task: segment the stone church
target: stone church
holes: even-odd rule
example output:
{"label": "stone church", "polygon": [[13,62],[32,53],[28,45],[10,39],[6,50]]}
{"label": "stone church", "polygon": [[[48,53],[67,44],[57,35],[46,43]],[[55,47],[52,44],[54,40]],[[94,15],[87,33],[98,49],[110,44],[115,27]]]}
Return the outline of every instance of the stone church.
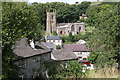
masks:
{"label": "stone church", "polygon": [[81,32],[85,32],[85,26],[83,22],[81,23],[60,23],[56,24],[56,10],[51,10],[53,11],[49,11],[48,10],[47,15],[46,26],[47,24],[46,31],[46,35],[52,35],[50,34],[54,31],[56,31],[58,35],[69,35],[70,31],[73,35],[78,34]]}

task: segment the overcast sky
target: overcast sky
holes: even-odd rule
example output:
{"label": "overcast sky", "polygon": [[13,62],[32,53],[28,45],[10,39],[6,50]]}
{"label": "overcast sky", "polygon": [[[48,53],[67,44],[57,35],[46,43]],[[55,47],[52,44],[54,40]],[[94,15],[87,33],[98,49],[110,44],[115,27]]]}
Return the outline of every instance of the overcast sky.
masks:
{"label": "overcast sky", "polygon": [[76,2],[80,2],[79,3],[83,1],[98,1],[96,0],[28,0],[29,3],[37,2],[40,3],[53,2],[62,2],[66,3],[73,4]]}

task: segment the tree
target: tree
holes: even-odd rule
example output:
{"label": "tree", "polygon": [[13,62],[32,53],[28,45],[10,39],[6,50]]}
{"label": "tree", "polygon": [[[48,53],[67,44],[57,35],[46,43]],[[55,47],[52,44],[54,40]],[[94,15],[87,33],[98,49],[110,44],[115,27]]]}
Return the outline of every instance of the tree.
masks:
{"label": "tree", "polygon": [[[28,37],[28,38],[32,36],[30,35],[34,35],[36,34],[36,30],[39,30],[35,27],[38,23],[37,19],[38,21],[38,19],[35,12],[33,11],[34,9],[29,5],[26,4],[28,3],[22,3],[16,2],[18,3],[14,3],[10,2],[12,3],[3,3],[3,22],[2,20],[3,24],[2,32],[3,38],[3,44],[12,43],[10,42],[15,42],[18,38],[23,37]],[[34,38],[34,36],[31,37]]]}
{"label": "tree", "polygon": [[59,70],[63,69],[62,68],[60,64],[62,63],[58,61],[48,61],[50,62],[45,62],[44,65],[45,65],[45,69],[49,71],[48,72],[49,78],[56,78],[54,79],[58,78],[57,76],[57,72],[58,74]]}
{"label": "tree", "polygon": [[70,5],[66,3],[60,2],[53,2],[44,4],[40,3],[36,3],[36,2],[32,4],[32,7],[34,7],[35,12],[39,13],[37,15],[39,18],[39,23],[43,25],[44,25],[44,29],[45,29],[46,23],[46,11],[54,9],[56,9],[56,15],[57,23],[61,23],[66,22],[66,23],[71,22],[76,22],[79,20],[79,16],[83,13],[85,13],[86,10],[90,4],[90,2],[82,2],[81,4],[77,5]]}
{"label": "tree", "polygon": [[[16,58],[15,53],[14,55],[12,48],[11,50],[11,45],[5,45],[2,51],[2,76],[3,74],[2,79],[8,80],[17,79],[19,74],[18,70],[19,72],[20,70],[20,68],[16,65],[14,64],[15,56]],[[14,76],[13,77],[13,75],[14,75]]]}
{"label": "tree", "polygon": [[74,36],[73,37],[72,32],[70,32],[68,37],[68,41],[73,42]]}
{"label": "tree", "polygon": [[83,2],[80,4],[76,6],[76,9],[80,17],[81,16],[83,12],[85,15],[86,11],[87,7],[88,8],[91,3],[92,2],[83,1],[85,2]]}
{"label": "tree", "polygon": [[57,22],[59,23],[63,23],[63,22],[67,23],[72,22],[77,22],[75,21],[79,20],[79,16],[77,12],[76,11],[76,6],[72,5],[66,5],[64,6],[63,6],[57,10]]}
{"label": "tree", "polygon": [[[90,49],[91,47],[92,51],[101,52],[101,55],[99,52],[99,56],[95,58],[96,62],[97,65],[98,63],[98,66],[104,68],[102,67],[110,66],[114,65],[114,64],[116,60],[117,59],[118,61],[118,58],[114,58],[117,57],[115,56],[119,54],[119,50],[117,49],[119,49],[118,45],[120,44],[118,41],[118,36],[120,33],[119,31],[118,33],[119,28],[118,23],[118,17],[119,15],[117,9],[118,11],[118,5],[116,4],[115,6],[107,4],[101,4],[99,7],[98,5],[96,10],[95,6],[93,9],[91,6],[90,10],[96,11],[94,13],[94,15],[92,15],[93,13],[90,12],[88,7],[88,10],[89,14],[88,12],[89,17],[88,20],[92,20],[93,24],[91,25],[96,27],[96,30],[95,28],[94,32],[90,38],[89,37],[90,45]],[[93,18],[95,19],[90,19]],[[102,65],[103,64],[105,65]]]}
{"label": "tree", "polygon": [[85,73],[82,72],[83,65],[79,63],[76,61],[63,61],[65,62],[57,61],[53,61],[49,62],[45,62],[45,66],[46,70],[48,70],[49,79],[50,78],[56,78],[54,79],[59,78],[57,79],[62,78],[81,78],[85,77]]}
{"label": "tree", "polygon": [[[30,39],[35,39],[35,37],[40,35],[40,31],[37,30],[39,30],[37,24],[38,26],[38,17],[36,15],[38,14],[34,11],[33,7],[30,6],[32,5],[27,5],[27,3],[23,2],[15,2],[17,3],[11,2],[3,2],[2,5],[3,9],[2,22],[2,27],[3,25],[2,30],[2,55],[3,59],[2,57],[3,63],[2,61],[3,74],[2,74],[4,79],[12,79],[18,77],[17,74],[20,69],[14,64],[14,62],[16,59],[16,57],[12,50],[12,47],[17,40],[21,38],[26,37]],[[36,33],[39,32],[39,34]],[[40,26],[39,27],[40,29]]]}
{"label": "tree", "polygon": [[45,28],[46,24],[46,11],[47,7],[46,9],[46,4],[38,3],[40,4],[32,4],[31,6],[35,12],[37,17],[37,22],[42,26],[38,26],[43,29],[41,30],[43,30],[47,29]]}
{"label": "tree", "polygon": [[82,32],[76,35],[74,35],[74,40],[75,42],[80,40],[81,39],[87,41],[88,41],[88,40],[90,37],[92,33],[89,32],[83,33]]}
{"label": "tree", "polygon": [[53,36],[57,36],[58,35],[56,31],[53,31],[52,34]]}
{"label": "tree", "polygon": [[61,49],[61,47],[62,46],[58,45],[57,44],[56,49]]}
{"label": "tree", "polygon": [[85,75],[82,71],[83,65],[75,61],[70,61],[67,63],[67,67],[63,67],[63,69],[61,69],[57,75],[62,77],[62,78],[66,77],[64,78],[80,78],[85,77]]}
{"label": "tree", "polygon": [[33,4],[32,2],[32,6],[34,4],[38,4],[38,2],[34,2]]}

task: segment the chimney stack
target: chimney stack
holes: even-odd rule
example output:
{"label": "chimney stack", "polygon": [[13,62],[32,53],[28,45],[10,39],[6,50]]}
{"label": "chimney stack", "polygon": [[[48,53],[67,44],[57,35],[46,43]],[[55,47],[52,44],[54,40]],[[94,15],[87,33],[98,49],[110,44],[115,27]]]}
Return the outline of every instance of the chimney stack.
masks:
{"label": "chimney stack", "polygon": [[30,40],[30,44],[31,48],[35,49],[35,45],[33,40],[34,39]]}

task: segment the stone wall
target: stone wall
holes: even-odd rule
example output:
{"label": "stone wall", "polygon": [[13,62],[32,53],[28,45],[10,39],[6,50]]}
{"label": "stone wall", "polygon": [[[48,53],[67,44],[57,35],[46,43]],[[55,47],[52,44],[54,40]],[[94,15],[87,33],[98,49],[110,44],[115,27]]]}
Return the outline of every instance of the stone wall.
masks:
{"label": "stone wall", "polygon": [[44,66],[44,62],[46,61],[50,61],[51,59],[51,54],[49,53],[44,53],[40,55],[27,58],[16,61],[15,64],[17,64],[20,68],[21,66],[20,75],[21,76],[25,78],[29,78],[37,76],[39,76],[40,73],[43,77],[46,77],[45,71],[46,73]]}

